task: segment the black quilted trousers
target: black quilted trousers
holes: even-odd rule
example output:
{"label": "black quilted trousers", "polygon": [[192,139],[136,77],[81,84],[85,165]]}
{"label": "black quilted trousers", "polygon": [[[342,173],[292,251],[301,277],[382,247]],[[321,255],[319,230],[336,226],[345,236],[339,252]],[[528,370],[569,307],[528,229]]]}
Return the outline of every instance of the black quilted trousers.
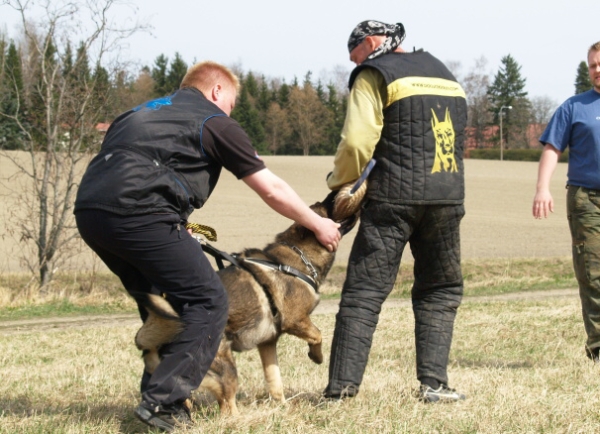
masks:
{"label": "black quilted trousers", "polygon": [[360,225],[351,252],[332,344],[329,371],[329,382],[324,394],[333,397],[356,394],[362,381],[382,305],[393,288],[397,275],[403,250],[408,242],[414,258],[414,271],[415,281],[412,290],[412,300],[415,319],[415,330],[417,378],[430,377],[447,384],[447,366],[456,312],[462,298],[463,284],[460,262],[460,239],[459,226],[464,213],[464,205],[439,206],[435,205],[399,205],[381,202],[368,201],[363,208]]}

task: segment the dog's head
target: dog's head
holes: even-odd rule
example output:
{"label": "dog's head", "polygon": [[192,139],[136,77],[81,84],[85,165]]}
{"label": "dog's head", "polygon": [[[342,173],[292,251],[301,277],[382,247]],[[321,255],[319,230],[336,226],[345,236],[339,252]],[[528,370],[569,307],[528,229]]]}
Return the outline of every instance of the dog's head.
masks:
{"label": "dog's head", "polygon": [[[329,218],[341,224],[339,229],[342,236],[343,236],[353,229],[357,222],[360,214],[360,202],[365,192],[360,192],[355,198],[358,203],[350,204],[347,199],[348,197],[348,189],[342,188],[342,189],[330,192],[323,201],[314,203],[310,207],[314,212],[322,217]],[[309,236],[314,235],[312,231],[298,224],[294,224],[289,228],[277,236],[277,241],[282,242],[290,239],[290,238],[299,240],[304,239]]]}

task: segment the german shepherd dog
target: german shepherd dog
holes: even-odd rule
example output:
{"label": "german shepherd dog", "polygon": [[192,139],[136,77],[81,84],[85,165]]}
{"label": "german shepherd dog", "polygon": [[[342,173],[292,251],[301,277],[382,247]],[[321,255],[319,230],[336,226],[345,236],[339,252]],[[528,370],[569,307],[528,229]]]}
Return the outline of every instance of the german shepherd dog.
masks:
{"label": "german shepherd dog", "polygon": [[[258,348],[268,392],[274,400],[285,402],[281,373],[278,365],[276,345],[280,336],[285,333],[299,337],[308,343],[308,357],[317,364],[323,363],[321,331],[311,322],[310,315],[319,302],[318,289],[327,275],[336,256],[319,243],[313,232],[298,224],[294,224],[276,236],[274,241],[263,249],[246,249],[242,253],[233,255],[237,261],[237,265],[232,265],[218,271],[229,298],[228,319],[218,352],[201,385],[216,397],[222,414],[237,414],[236,395],[238,384],[236,366],[232,351],[240,352]],[[177,314],[162,296],[147,294],[143,300],[138,299],[148,312],[149,316],[136,335],[135,343],[142,352],[146,371],[151,374],[160,362],[159,350],[161,346],[174,340],[182,328]],[[336,195],[332,192],[324,201],[315,203],[310,208],[323,217],[332,217],[335,213]],[[360,211],[356,210],[354,214],[341,221],[341,232],[345,235],[356,223]]]}

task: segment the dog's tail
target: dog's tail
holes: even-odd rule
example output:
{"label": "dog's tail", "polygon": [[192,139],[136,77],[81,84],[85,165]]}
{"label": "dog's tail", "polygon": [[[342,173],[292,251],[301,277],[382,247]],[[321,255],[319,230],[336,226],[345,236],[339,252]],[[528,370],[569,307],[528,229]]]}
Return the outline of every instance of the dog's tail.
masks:
{"label": "dog's tail", "polygon": [[179,320],[179,316],[172,306],[163,296],[156,294],[140,292],[135,292],[131,294],[138,304],[142,306],[150,313],[152,313],[161,318],[169,320]]}
{"label": "dog's tail", "polygon": [[176,337],[183,329],[183,325],[178,315],[169,302],[163,297],[157,294],[143,293],[136,293],[132,295],[140,305],[147,309],[148,315],[143,324],[136,334],[135,341],[137,348],[144,351],[144,359],[147,372],[152,373],[160,361],[158,351],[160,347],[173,341]]}

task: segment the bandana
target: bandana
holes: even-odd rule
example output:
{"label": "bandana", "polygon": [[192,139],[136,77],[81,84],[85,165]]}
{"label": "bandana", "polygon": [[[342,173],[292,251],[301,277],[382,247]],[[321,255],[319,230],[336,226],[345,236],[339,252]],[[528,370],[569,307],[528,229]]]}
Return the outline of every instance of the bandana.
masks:
{"label": "bandana", "polygon": [[372,20],[368,20],[360,23],[355,27],[350,36],[348,42],[349,53],[360,44],[368,36],[379,35],[383,35],[387,36],[384,42],[368,56],[368,59],[372,59],[381,55],[395,50],[405,38],[405,31],[404,26],[400,23],[392,24],[388,24]]}

